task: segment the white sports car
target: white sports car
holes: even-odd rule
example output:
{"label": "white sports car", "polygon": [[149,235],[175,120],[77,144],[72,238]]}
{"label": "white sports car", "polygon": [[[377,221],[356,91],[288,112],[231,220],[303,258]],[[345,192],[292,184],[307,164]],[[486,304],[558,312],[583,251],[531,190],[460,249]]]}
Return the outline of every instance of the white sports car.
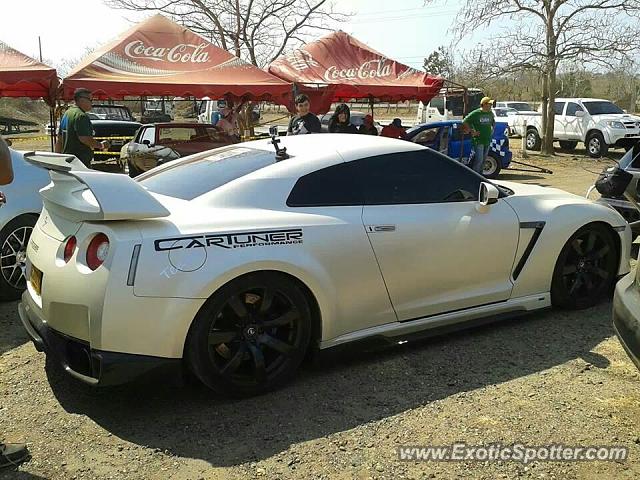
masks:
{"label": "white sports car", "polygon": [[20,317],[36,346],[55,356],[71,375],[93,385],[111,385],[144,376],[189,368],[203,383],[218,391],[239,395],[257,394],[280,385],[294,374],[307,352],[374,337],[395,342],[415,334],[429,334],[482,319],[551,306],[586,308],[608,293],[617,277],[628,272],[631,232],[625,220],[612,209],[559,190],[505,182],[491,183],[462,165],[430,149],[404,141],[360,135],[326,134],[282,138],[280,147],[271,140],[259,140],[203,152],[161,166],[136,178],[88,170],[68,164],[74,157],[42,153],[24,154],[28,161],[50,170],[52,183],[41,191],[45,207],[28,244],[29,282],[19,307]]}

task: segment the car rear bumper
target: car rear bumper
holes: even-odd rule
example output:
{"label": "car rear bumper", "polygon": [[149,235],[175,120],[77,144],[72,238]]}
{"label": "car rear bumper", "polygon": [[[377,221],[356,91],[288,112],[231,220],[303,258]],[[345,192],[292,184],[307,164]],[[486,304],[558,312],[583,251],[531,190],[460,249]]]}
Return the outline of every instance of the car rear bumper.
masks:
{"label": "car rear bumper", "polygon": [[634,280],[635,272],[632,272],[621,279],[616,286],[613,303],[613,324],[614,330],[620,342],[628,355],[637,367],[640,369],[640,291]]}
{"label": "car rear bumper", "polygon": [[18,307],[20,318],[27,332],[38,351],[43,351],[61,364],[65,371],[73,377],[87,384],[94,386],[113,386],[145,378],[162,378],[164,382],[180,383],[182,378],[182,360],[175,358],[165,358],[97,350],[92,348],[89,342],[83,341],[58,332],[47,325],[47,323],[39,314],[28,291],[22,295],[22,300]]}

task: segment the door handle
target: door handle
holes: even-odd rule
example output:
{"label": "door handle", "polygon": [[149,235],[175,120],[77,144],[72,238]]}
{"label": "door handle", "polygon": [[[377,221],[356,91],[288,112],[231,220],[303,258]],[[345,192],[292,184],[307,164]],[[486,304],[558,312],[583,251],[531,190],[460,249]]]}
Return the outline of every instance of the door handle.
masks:
{"label": "door handle", "polygon": [[368,225],[367,227],[367,231],[371,233],[378,232],[392,232],[396,230],[396,225],[393,225],[388,224],[384,225]]}

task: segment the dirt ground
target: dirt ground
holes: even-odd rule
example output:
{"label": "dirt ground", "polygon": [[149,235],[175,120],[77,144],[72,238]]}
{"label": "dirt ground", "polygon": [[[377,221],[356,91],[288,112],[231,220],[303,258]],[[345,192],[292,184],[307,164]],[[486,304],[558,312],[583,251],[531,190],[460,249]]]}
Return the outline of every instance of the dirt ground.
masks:
{"label": "dirt ground", "polygon": [[[323,355],[317,365],[305,365],[294,383],[274,393],[246,400],[227,400],[193,384],[180,388],[139,383],[109,390],[92,390],[73,381],[33,348],[18,320],[15,302],[0,304],[0,436],[7,441],[27,441],[33,458],[16,469],[0,470],[0,479],[174,479],[178,480],[262,478],[269,479],[513,479],[640,479],[640,375],[613,336],[609,301],[580,312],[545,311],[491,325],[379,351],[353,351]],[[620,445],[630,448],[626,462],[534,462],[527,465],[513,462],[399,462],[395,448],[404,445],[445,445],[460,441],[475,445],[523,443],[529,445]],[[583,196],[598,172],[612,161],[587,159],[579,152],[550,159],[531,154],[527,161],[553,170],[553,175],[506,171],[500,178],[557,187]]]}

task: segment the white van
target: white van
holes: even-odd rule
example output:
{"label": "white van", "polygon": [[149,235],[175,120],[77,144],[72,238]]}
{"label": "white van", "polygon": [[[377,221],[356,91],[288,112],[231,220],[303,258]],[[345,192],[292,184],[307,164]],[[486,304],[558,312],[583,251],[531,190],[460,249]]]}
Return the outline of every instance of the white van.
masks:
{"label": "white van", "polygon": [[[462,90],[442,89],[437,97],[435,97],[426,105],[419,101],[416,124],[420,124],[430,122],[462,119],[464,115],[464,95]],[[479,108],[481,99],[485,96],[482,90],[475,88],[469,88],[467,91],[468,98],[467,113]]]}

